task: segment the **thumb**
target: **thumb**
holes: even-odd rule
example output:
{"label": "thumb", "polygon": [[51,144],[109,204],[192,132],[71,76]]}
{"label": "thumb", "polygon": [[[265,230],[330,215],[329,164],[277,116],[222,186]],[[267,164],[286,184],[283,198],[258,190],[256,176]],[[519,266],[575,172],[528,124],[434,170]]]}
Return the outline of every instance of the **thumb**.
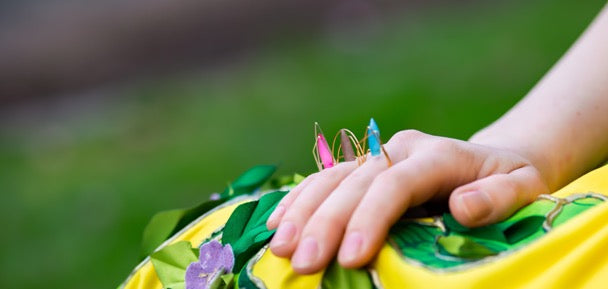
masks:
{"label": "thumb", "polygon": [[540,173],[532,166],[528,165],[505,174],[494,174],[457,188],[453,192],[450,197],[449,202],[450,210],[456,220],[463,225],[470,227],[476,227],[498,222],[508,217],[521,207],[534,201],[539,194],[549,193],[549,189],[545,184],[540,176]]}

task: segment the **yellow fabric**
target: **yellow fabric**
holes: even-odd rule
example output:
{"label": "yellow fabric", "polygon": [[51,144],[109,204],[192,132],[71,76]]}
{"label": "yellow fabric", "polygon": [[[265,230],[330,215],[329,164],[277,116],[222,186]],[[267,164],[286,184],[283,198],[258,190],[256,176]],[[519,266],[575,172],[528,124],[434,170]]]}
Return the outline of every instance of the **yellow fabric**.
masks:
{"label": "yellow fabric", "polygon": [[[432,271],[406,262],[392,247],[385,245],[373,265],[383,288],[584,288],[606,288],[608,284],[608,226],[608,203],[603,203],[582,213],[528,246],[494,260],[464,270],[453,272]],[[584,176],[553,194],[562,197],[575,193],[581,193],[591,191],[608,195],[608,166],[604,166]]]}
{"label": "yellow fabric", "polygon": [[559,197],[564,197],[576,193],[582,193],[590,191],[607,195],[608,193],[608,165],[604,165],[603,167],[597,169],[590,172],[576,180],[554,193],[553,195]]}
{"label": "yellow fabric", "polygon": [[306,289],[317,288],[321,281],[324,272],[320,272],[312,275],[297,275],[293,270],[288,259],[278,257],[269,250],[267,249],[262,256],[259,261],[254,264],[252,272],[255,278],[262,280],[267,289],[279,289],[283,288],[298,289]]}
{"label": "yellow fabric", "polygon": [[[172,244],[184,240],[189,241],[193,244],[198,244],[208,237],[217,229],[224,225],[236,207],[242,203],[242,202],[221,208],[216,211],[209,214],[209,215],[198,222],[192,227],[174,238],[169,244]],[[159,280],[152,264],[148,259],[143,266],[130,277],[123,288],[126,289],[163,289],[162,285]]]}
{"label": "yellow fabric", "polygon": [[155,289],[163,289],[162,285],[159,281],[153,266],[151,262],[146,262],[146,264],[137,271],[128,281],[124,288],[127,289],[142,289],[146,288]]}
{"label": "yellow fabric", "polygon": [[[584,212],[551,231],[548,235],[515,252],[510,252],[494,260],[459,271],[434,271],[406,262],[401,255],[390,246],[385,245],[372,265],[378,281],[383,288],[559,288],[606,288],[608,284],[608,233],[608,203],[603,203]],[[279,258],[272,254],[270,250],[267,250],[253,267],[252,273],[254,277],[263,281],[267,289],[292,288],[317,288],[321,282],[323,272],[305,276],[294,274],[288,259]],[[173,239],[171,243],[185,240],[198,244],[226,222],[233,210],[241,203],[219,209],[196,223],[193,227]],[[559,197],[564,197],[576,193],[593,192],[608,195],[608,165],[589,173],[553,194]],[[163,289],[149,260],[128,280],[124,289]]]}

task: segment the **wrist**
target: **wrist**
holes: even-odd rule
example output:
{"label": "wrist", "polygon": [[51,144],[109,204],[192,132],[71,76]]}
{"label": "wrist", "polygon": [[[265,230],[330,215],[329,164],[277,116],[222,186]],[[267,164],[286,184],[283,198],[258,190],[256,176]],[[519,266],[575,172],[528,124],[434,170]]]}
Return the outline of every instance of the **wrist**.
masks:
{"label": "wrist", "polygon": [[553,191],[559,188],[558,174],[556,168],[552,163],[550,158],[551,152],[548,150],[539,150],[532,142],[518,141],[518,138],[504,134],[499,135],[489,132],[485,129],[473,135],[468,141],[472,143],[492,148],[508,151],[518,155],[523,158],[538,171],[542,179],[549,189]]}

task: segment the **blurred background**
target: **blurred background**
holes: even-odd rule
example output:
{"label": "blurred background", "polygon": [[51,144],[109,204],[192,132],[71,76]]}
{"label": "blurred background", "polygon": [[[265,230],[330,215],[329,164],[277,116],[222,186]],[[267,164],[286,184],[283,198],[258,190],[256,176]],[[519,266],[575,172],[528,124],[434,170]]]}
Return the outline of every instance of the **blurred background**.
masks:
{"label": "blurred background", "polygon": [[257,164],[279,164],[281,174],[313,173],[313,122],[318,121],[329,137],[344,126],[361,135],[370,117],[377,119],[385,141],[395,132],[408,128],[463,139],[497,118],[522,97],[563,54],[603,6],[605,0],[574,1],[560,0],[469,1],[270,0],[254,1],[232,0],[109,0],[105,1],[31,0],[5,0],[0,2],[0,245],[0,286],[6,288],[116,288],[137,264],[142,230],[152,214],[160,210],[196,205],[218,191],[247,168]]}

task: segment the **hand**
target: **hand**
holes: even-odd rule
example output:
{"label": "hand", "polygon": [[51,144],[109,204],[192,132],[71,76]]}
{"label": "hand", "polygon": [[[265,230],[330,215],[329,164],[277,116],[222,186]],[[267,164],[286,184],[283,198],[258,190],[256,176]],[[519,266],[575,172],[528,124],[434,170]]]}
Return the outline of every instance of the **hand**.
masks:
{"label": "hand", "polygon": [[325,268],[339,250],[338,260],[341,265],[348,268],[360,267],[371,261],[384,243],[390,228],[408,208],[430,201],[448,200],[450,211],[461,224],[472,227],[485,225],[502,220],[521,207],[533,201],[538,194],[550,192],[540,173],[528,160],[514,152],[447,138],[428,135],[417,131],[409,130],[398,132],[384,146],[394,164],[389,168],[384,156],[369,157],[359,168],[355,162],[343,162],[332,168],[310,175],[283,198],[267,222],[268,229],[278,228],[269,247],[276,256],[291,257],[292,269],[301,274],[313,273]]}

